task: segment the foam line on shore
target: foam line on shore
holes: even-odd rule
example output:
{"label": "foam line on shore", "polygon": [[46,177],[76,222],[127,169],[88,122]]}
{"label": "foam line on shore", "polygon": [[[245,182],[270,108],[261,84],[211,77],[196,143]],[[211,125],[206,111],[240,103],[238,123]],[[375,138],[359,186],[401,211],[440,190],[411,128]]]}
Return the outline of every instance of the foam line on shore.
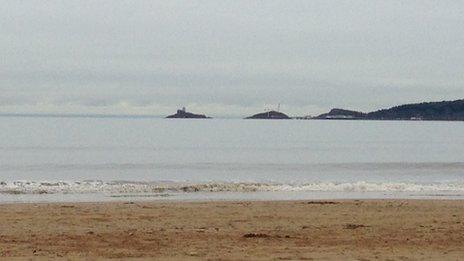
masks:
{"label": "foam line on shore", "polygon": [[464,192],[464,183],[417,183],[373,182],[360,181],[351,183],[325,182],[320,182],[293,184],[274,183],[218,182],[193,183],[185,182],[147,182],[125,181],[75,181],[71,182],[61,181],[54,182],[34,181],[16,181],[6,182],[0,182],[0,194],[72,194],[95,193],[117,194],[128,193],[184,193],[207,192],[310,192],[314,191],[329,192],[435,192]]}

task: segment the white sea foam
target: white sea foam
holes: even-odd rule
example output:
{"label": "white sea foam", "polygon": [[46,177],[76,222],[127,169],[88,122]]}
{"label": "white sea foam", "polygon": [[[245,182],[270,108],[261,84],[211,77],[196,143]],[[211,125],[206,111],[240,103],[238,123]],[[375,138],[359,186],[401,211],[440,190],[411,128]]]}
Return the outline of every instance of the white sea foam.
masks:
{"label": "white sea foam", "polygon": [[91,181],[69,182],[62,181],[56,182],[20,181],[15,181],[11,182],[0,182],[0,194],[74,194],[97,193],[113,194],[136,193],[184,193],[207,192],[313,192],[435,192],[464,192],[464,183],[402,183],[386,182],[380,183],[360,181],[351,183],[319,182],[299,184],[265,183],[239,183],[219,182],[197,183],[165,182],[156,182],[158,183],[147,182],[113,181],[109,182],[101,181]]}

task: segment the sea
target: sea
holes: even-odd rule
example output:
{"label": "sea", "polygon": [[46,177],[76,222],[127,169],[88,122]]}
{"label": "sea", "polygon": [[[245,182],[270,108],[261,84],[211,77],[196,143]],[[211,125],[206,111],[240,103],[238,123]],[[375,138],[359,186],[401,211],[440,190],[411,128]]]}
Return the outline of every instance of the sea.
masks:
{"label": "sea", "polygon": [[141,200],[194,200],[298,200],[321,199],[464,199],[464,122],[309,120],[175,119],[115,117],[26,117],[2,116],[0,122],[0,203],[33,202],[87,202]]}

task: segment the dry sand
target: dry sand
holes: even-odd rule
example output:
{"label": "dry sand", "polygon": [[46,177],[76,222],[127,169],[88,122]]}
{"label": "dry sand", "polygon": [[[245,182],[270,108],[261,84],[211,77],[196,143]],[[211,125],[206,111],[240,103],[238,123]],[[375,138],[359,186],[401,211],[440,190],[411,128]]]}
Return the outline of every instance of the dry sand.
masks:
{"label": "dry sand", "polygon": [[347,201],[325,202],[315,201],[269,202],[178,202],[164,203],[158,202],[35,204],[22,204],[0,205],[0,259],[16,257],[20,259],[93,259],[116,258],[166,259],[259,260],[277,259],[292,260],[332,259],[341,260],[415,260],[419,259],[464,260],[464,201],[403,200],[399,201],[378,200],[374,201]]}

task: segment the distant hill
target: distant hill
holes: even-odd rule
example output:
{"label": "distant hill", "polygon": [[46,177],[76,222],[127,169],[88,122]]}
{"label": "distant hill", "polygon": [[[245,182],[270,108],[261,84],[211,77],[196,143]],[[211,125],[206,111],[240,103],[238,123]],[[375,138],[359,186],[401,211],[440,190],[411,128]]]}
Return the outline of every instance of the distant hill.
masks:
{"label": "distant hill", "polygon": [[388,109],[379,110],[374,112],[368,113],[366,119],[393,120],[460,120],[464,120],[464,100],[457,100],[455,101],[429,102],[425,103],[414,104],[410,104],[398,106]]}
{"label": "distant hill", "polygon": [[368,113],[364,113],[355,111],[340,109],[334,109],[327,113],[319,115],[314,119],[356,119],[379,120],[436,120],[459,121],[464,121],[464,100],[456,100],[454,101],[428,102],[413,104],[408,104],[380,110]]}
{"label": "distant hill", "polygon": [[165,118],[172,118],[189,119],[208,119],[211,118],[204,115],[200,114],[196,114],[184,111],[186,110],[184,109],[180,110],[177,110],[177,113],[173,115],[168,116]]}
{"label": "distant hill", "polygon": [[265,112],[253,115],[244,119],[291,119],[290,117],[283,113],[275,111],[267,111],[269,112]]}

